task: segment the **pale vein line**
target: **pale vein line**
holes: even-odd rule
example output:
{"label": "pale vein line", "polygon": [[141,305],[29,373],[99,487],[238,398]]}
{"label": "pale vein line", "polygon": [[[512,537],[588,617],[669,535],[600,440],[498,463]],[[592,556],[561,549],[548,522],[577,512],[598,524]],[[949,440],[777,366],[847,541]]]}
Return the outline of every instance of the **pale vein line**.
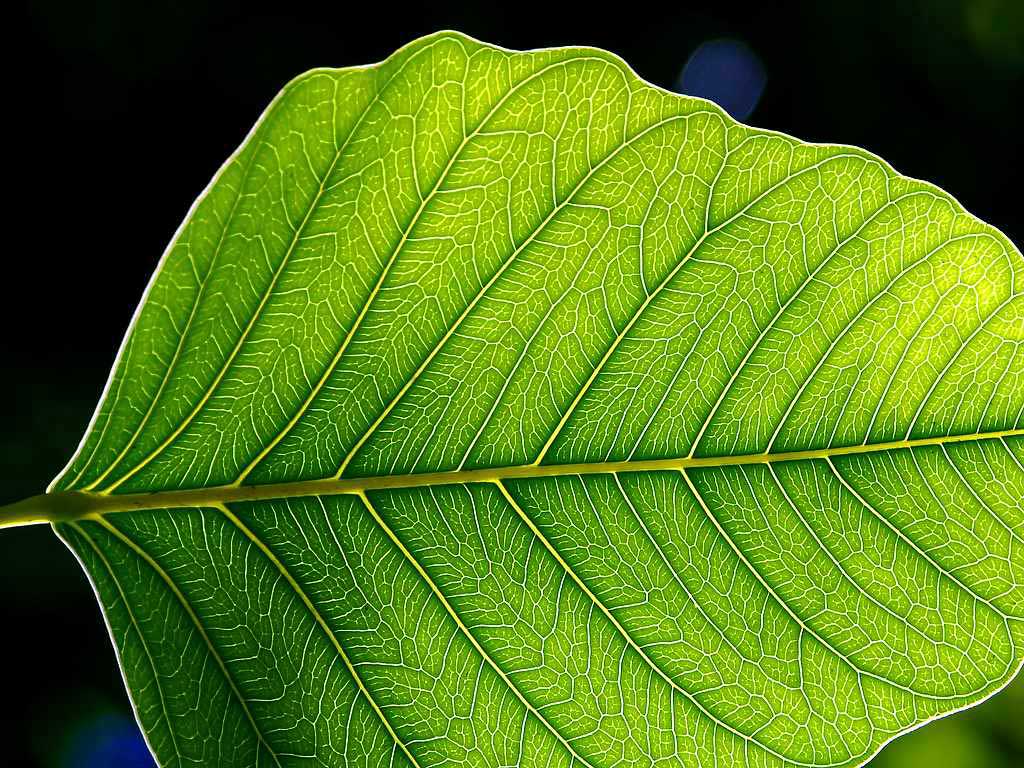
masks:
{"label": "pale vein line", "polygon": [[745,743],[752,743],[768,754],[793,765],[804,766],[808,768],[828,768],[845,765],[859,756],[851,756],[844,760],[830,764],[805,763],[796,760],[774,750],[754,737],[743,733],[720,719],[704,706],[698,698],[681,686],[657,664],[651,658],[640,644],[635,641],[625,628],[561,555],[509,492],[501,480],[495,482],[503,497],[531,532],[542,544],[551,556],[563,569],[573,582],[590,600],[615,629],[629,648],[633,650],[659,678],[663,680],[671,689],[684,697],[704,716],[714,724],[721,727]]}
{"label": "pale vein line", "polygon": [[580,266],[558,299],[554,301],[543,315],[530,335],[526,340],[521,351],[492,402],[490,408],[465,451],[457,469],[462,469],[491,421],[513,380],[514,376],[532,348],[533,344],[556,311],[574,291],[584,293],[577,286],[577,281],[590,264],[593,256],[597,253],[609,234],[613,230],[610,225],[598,242],[581,262]]}
{"label": "pale vein line", "polygon": [[[935,701],[961,701],[964,695],[941,695],[922,692],[896,682],[884,676],[865,669],[854,663],[852,659],[827,640],[797,614],[769,583],[725,529],[702,496],[685,469],[680,471],[693,497],[720,535],[752,575],[786,614],[802,629],[849,668],[858,678],[859,685],[861,676],[876,680],[918,698]],[[866,717],[874,728],[869,712],[866,712]]]}
{"label": "pale vein line", "polygon": [[727,396],[754,353],[790,307],[804,292],[822,270],[850,243],[860,236],[864,229],[880,216],[902,201],[915,196],[922,195],[934,197],[934,194],[926,190],[916,190],[885,202],[860,223],[854,231],[835,246],[806,277],[802,283],[779,308],[773,317],[764,327],[754,341],[747,349],[743,357],[734,369],[702,424],[691,445],[690,456],[695,455],[701,441]]}
{"label": "pale vein line", "polygon": [[249,539],[276,568],[302,602],[310,614],[333,646],[350,675],[358,690],[364,697],[396,744],[415,768],[420,768],[419,764],[405,743],[401,740],[382,710],[370,693],[335,634],[303,588],[283,563],[262,539],[249,528],[223,503],[215,506],[239,531]]}
{"label": "pale vein line", "polygon": [[[696,322],[699,330],[690,348],[683,357],[661,398],[636,440],[627,458],[631,459],[644,439],[655,418],[673,391],[679,378],[699,344],[701,339],[706,331],[726,309],[724,302],[708,322],[703,326]],[[728,145],[728,130],[724,135],[723,147],[724,153],[723,162],[709,185],[708,200],[705,209],[703,229],[706,233],[710,227],[710,217],[716,188],[721,176],[727,166],[730,153]],[[644,228],[650,211],[662,192],[663,185],[659,184],[651,199],[640,227],[639,261],[641,281],[646,295],[650,294],[643,271],[644,257]],[[619,438],[623,426],[641,387],[637,387],[628,406],[622,408],[622,414],[606,455],[606,459],[610,457]],[[674,161],[677,167],[684,144],[680,144],[680,151]]]}
{"label": "pale vein line", "polygon": [[[530,83],[558,67],[594,59],[585,58],[557,62],[542,68],[516,84],[498,100],[470,134],[464,134],[462,141],[452,154],[428,195],[422,198],[419,206],[405,228],[400,239],[393,249],[385,265],[356,318],[327,367],[296,412],[279,432],[240,473],[234,484],[239,485],[296,425],[322,390],[342,359],[353,338],[360,328],[372,305],[379,294],[387,277],[407,243],[413,230],[432,200],[439,192],[455,164],[471,141],[477,137],[495,113],[515,94]],[[463,82],[463,92],[466,86]]]}
{"label": "pale vein line", "polygon": [[716,113],[703,111],[674,115],[652,124],[635,135],[626,143],[618,146],[585,174],[562,202],[557,204],[529,235],[508,257],[481,288],[470,302],[384,409],[365,431],[349,451],[335,474],[336,478],[340,477],[358,452],[419,378],[472,311],[486,295],[490,289],[512,265],[518,257],[562,210],[569,206],[586,182],[624,150],[651,132],[672,122],[685,121],[693,117]]}
{"label": "pale vein line", "polygon": [[1000,436],[999,441],[1009,455],[1011,459],[1022,472],[1024,472],[1024,466],[1004,438]]}
{"label": "pale vein line", "polygon": [[1015,294],[1011,293],[1008,297],[993,309],[988,316],[982,318],[979,324],[963,341],[959,347],[936,377],[922,400],[909,424],[906,434],[905,439],[909,438],[919,418],[940,384],[954,364],[967,349],[976,336],[994,319],[998,316],[1001,311],[1017,298],[1021,298],[1024,294]]}
{"label": "pale vein line", "polygon": [[458,628],[480,656],[500,678],[528,712],[536,718],[562,745],[573,759],[591,768],[591,764],[577,753],[567,738],[563,736],[525,696],[505,672],[487,652],[466,625],[434,581],[401,540],[380,516],[365,493],[360,492],[358,495],[365,508],[379,527],[406,559],[442,605]]}
{"label": "pale vein line", "polygon": [[250,155],[243,169],[238,185],[238,189],[230,211],[225,219],[217,245],[211,258],[209,267],[201,282],[185,325],[180,334],[173,356],[166,369],[159,386],[144,416],[124,447],[102,473],[82,490],[92,490],[114,471],[135,444],[149,421],[180,359],[187,338],[204,296],[207,287],[216,268],[227,234],[240,202],[259,146],[250,145]]}
{"label": "pale vein line", "polygon": [[156,666],[153,656],[129,601],[111,563],[101,549],[80,524],[73,522],[69,524],[89,545],[103,564],[115,586],[146,656],[153,677],[164,718],[178,762],[182,763],[184,759],[178,744],[175,730],[167,708],[166,699],[161,682],[161,678]]}
{"label": "pale vein line", "polygon": [[[735,213],[711,229],[705,231],[701,236],[659,284],[644,300],[606,350],[576,395],[543,445],[534,463],[540,464],[571,416],[616,350],[647,309],[659,295],[673,280],[685,264],[689,262],[701,246],[707,239],[745,214],[756,204],[773,192],[787,184],[802,174],[819,169],[827,163],[841,159],[849,159],[852,155],[836,154],[787,176],[761,193]],[[713,189],[708,202],[709,207],[713,197]],[[729,161],[727,155],[723,160],[723,165]],[[694,443],[695,447],[700,435]]]}
{"label": "pale vein line", "polygon": [[[1011,351],[1008,358],[1007,364],[1003,372],[993,385],[992,390],[986,403],[979,417],[977,429],[983,428],[989,410],[995,400],[996,396],[1014,367],[1014,362],[1018,353],[1024,346],[1024,342],[1019,342],[1011,344]],[[1003,345],[1002,340],[995,351],[1001,351]],[[963,401],[965,393],[961,395],[961,406]]]}
{"label": "pale vein line", "polygon": [[[671,576],[704,619],[716,632],[733,652],[743,661],[757,667],[757,662],[747,657],[727,636],[724,629],[711,619],[704,608],[688,588],[662,547],[655,538],[623,486],[619,474],[615,472],[612,476],[623,499],[647,538],[666,567]],[[594,510],[596,515],[597,510],[595,505]]]}
{"label": "pale vein line", "polygon": [[414,59],[433,48],[433,43],[417,51],[399,67],[377,91],[361,112],[348,134],[343,144],[336,149],[334,156],[326,172],[320,180],[317,191],[307,207],[305,216],[293,234],[292,240],[275,271],[258,305],[235,345],[213,381],[187,416],[155,449],[119,479],[104,489],[103,493],[110,493],[144,467],[177,439],[204,407],[218,387],[244,345],[250,333],[257,323],[265,306],[271,297],[278,281],[295,250],[309,221],[316,210],[325,192],[327,183],[337,166],[338,162],[367,117],[394,80]]}
{"label": "pale vein line", "polygon": [[[108,397],[104,401],[103,407],[105,411],[101,416],[103,423],[95,443],[85,459],[80,462],[80,467],[72,480],[60,483],[64,487],[73,487],[84,475],[89,469],[104,441],[111,424],[112,418],[120,402],[125,381],[127,377],[124,370],[117,374],[116,386]],[[134,331],[126,341],[123,353],[118,355],[115,365],[130,358],[136,344],[136,335]],[[109,407],[106,401],[110,402]]]}
{"label": "pale vein line", "polygon": [[[767,445],[766,452],[770,453],[775,442],[792,412],[807,388],[813,381],[821,368],[828,360],[840,342],[856,325],[863,316],[879,301],[884,297],[891,296],[890,292],[897,283],[912,270],[924,263],[934,255],[953,243],[963,240],[987,236],[985,233],[972,234],[947,239],[924,255],[909,263],[889,281],[885,288],[878,292],[855,314],[841,331],[831,342],[819,359],[812,371],[807,375],[782,416]],[[894,367],[892,376],[879,399],[879,409],[886,396],[893,380],[905,358],[906,350]],[[944,293],[935,304],[940,304],[948,295]],[[866,435],[870,435],[873,420],[866,430]],[[916,331],[911,338],[916,339],[918,334]],[[917,332],[925,325],[922,321]],[[929,319],[934,312],[928,314]]]}
{"label": "pale vein line", "polygon": [[[990,551],[980,536],[973,530],[962,524],[958,518],[949,514],[936,492],[932,482],[921,467],[916,455],[913,451],[909,451],[910,457],[915,469],[921,480],[924,487],[934,502],[937,508],[945,514],[948,520],[958,523],[981,547],[985,554],[985,559],[991,557],[1000,558]],[[998,653],[991,647],[983,643],[978,643],[998,659]],[[1005,560],[1008,566],[1011,566],[1009,553]],[[909,489],[909,483],[903,478],[904,485]],[[998,524],[1003,522],[992,513]],[[1014,644],[1011,636],[1009,640],[1012,649]],[[1011,632],[1007,624],[1007,633]],[[953,571],[960,570],[956,566]]]}
{"label": "pale vein line", "polygon": [[[1014,539],[1024,544],[1024,538],[1008,523],[999,515],[995,511],[988,502],[982,499],[978,492],[965,476],[949,454],[945,446],[939,446],[943,456],[963,485],[982,508],[988,512],[997,523],[1001,527]],[[922,470],[918,467],[923,479],[928,483]]]}
{"label": "pale vein line", "polygon": [[[692,357],[697,350],[707,331],[718,319],[723,314],[731,311],[724,303],[704,325],[697,324],[697,332],[690,347],[683,355],[668,385],[664,388],[661,398],[655,406],[636,439],[626,459],[630,461],[639,449],[656,419],[671,395],[677,392],[676,388],[679,378],[687,368]],[[643,387],[637,386],[627,407],[622,407],[618,426],[604,458],[609,460],[614,451],[623,427],[633,408],[634,402]]]}
{"label": "pale vein line", "polygon": [[184,594],[163,567],[143,548],[102,516],[95,516],[94,520],[112,534],[151,567],[165,583],[177,599],[192,621],[211,655],[217,664],[225,680],[237,699],[259,742],[271,756],[278,768],[283,768],[277,755],[266,740],[245,700],[237,686],[223,659],[208,635],[202,623]]}
{"label": "pale vein line", "polygon": [[[908,617],[899,614],[870,593],[860,582],[855,579],[841,562],[830,546],[825,543],[796,504],[776,473],[773,466],[768,464],[768,470],[775,484],[781,492],[787,504],[796,515],[801,524],[810,535],[820,549],[837,569],[845,581],[872,604],[902,625],[912,634],[929,643],[940,647],[944,646],[962,654],[979,673],[984,674],[974,659],[969,656],[967,650],[944,640],[936,640],[912,623]],[[987,680],[982,687],[963,694],[965,696],[975,695],[992,683]],[[994,650],[986,645],[982,647],[996,655]]]}
{"label": "pale vein line", "polygon": [[827,456],[825,460],[832,472],[846,490],[865,508],[883,523],[937,571],[955,584],[968,595],[985,605],[1003,620],[1024,621],[1024,617],[1009,615],[999,609],[989,600],[968,587],[955,576],[940,565],[920,546],[864,499],[862,495],[856,490],[838,470],[831,459]]}

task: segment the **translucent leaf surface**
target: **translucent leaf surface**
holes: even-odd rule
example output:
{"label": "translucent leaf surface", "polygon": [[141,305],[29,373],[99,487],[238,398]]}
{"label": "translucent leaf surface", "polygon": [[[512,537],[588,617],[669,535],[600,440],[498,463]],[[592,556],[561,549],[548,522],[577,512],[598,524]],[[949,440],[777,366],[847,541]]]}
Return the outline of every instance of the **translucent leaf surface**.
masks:
{"label": "translucent leaf surface", "polygon": [[608,53],[578,48],[512,54],[448,32],[416,41],[376,67],[310,71],[287,86],[197,203],[170,247],[135,318],[99,409],[78,453],[51,489],[79,510],[57,528],[94,580],[144,732],[162,765],[351,766],[851,766],[863,764],[888,740],[933,718],[975,704],[1007,684],[1024,654],[1024,260],[1008,240],[933,186],[900,176],[881,160],[856,148],[809,144],[735,123],[714,105],[654,89]]}

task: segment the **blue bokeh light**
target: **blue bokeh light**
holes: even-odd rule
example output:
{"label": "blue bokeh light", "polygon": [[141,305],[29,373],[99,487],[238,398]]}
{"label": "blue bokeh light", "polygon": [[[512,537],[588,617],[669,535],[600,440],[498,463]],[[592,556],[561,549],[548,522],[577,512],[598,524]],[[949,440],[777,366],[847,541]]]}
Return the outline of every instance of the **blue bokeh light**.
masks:
{"label": "blue bokeh light", "polygon": [[761,97],[766,81],[765,69],[757,55],[746,45],[738,40],[720,39],[702,43],[689,58],[678,80],[677,89],[684,94],[705,98],[715,102],[736,119],[743,120],[751,114]]}
{"label": "blue bokeh light", "polygon": [[155,764],[135,721],[120,715],[107,714],[96,718],[80,727],[66,753],[63,768],[155,768]]}

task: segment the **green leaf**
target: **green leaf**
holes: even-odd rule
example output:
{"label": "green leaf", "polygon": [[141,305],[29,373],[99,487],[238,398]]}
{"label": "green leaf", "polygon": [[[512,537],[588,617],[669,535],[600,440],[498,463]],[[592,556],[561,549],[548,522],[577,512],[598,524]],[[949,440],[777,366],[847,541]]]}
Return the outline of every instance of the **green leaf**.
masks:
{"label": "green leaf", "polygon": [[1024,258],[1003,235],[969,215],[951,197],[856,148],[811,144],[737,124],[712,104],[654,89],[607,52],[579,48],[513,53],[445,32],[415,42],[376,67],[310,71],[287,86],[193,208],[165,256],[128,333],[99,409],[77,454],[47,494],[0,512],[6,524],[50,519],[93,579],[142,728],[162,765],[355,766],[854,766],[899,734],[988,697],[1011,680],[1024,658]]}

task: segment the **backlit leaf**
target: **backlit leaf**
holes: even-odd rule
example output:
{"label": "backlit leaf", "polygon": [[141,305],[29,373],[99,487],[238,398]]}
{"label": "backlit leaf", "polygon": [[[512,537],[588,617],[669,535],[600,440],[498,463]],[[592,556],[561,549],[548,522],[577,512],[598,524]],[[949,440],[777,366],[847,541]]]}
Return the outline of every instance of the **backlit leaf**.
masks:
{"label": "backlit leaf", "polygon": [[933,186],[900,176],[880,159],[855,148],[811,144],[737,124],[712,104],[654,89],[607,52],[575,48],[512,54],[449,32],[418,40],[376,67],[312,71],[290,82],[196,204],[164,258],[130,329],[99,410],[76,456],[37,507],[80,558],[96,587],[144,733],[162,766],[856,766],[901,732],[985,699],[1012,679],[1024,655],[1024,259],[1009,241]]}

